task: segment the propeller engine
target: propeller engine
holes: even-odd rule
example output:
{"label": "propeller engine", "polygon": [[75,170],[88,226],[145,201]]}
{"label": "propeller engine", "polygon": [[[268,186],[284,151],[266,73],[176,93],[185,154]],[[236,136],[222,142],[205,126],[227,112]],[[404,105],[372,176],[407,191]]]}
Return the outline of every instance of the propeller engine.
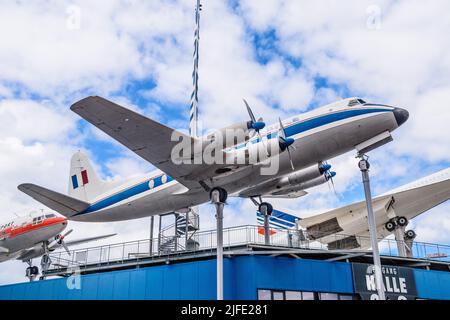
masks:
{"label": "propeller engine", "polygon": [[216,143],[223,148],[228,148],[246,142],[257,134],[260,140],[262,141],[260,130],[264,129],[266,125],[262,118],[260,118],[257,120],[252,110],[246,100],[244,99],[244,103],[246,107],[250,120],[237,123],[223,128],[218,130],[211,134],[206,137],[206,143]]}
{"label": "propeller engine", "polygon": [[250,188],[240,193],[241,196],[257,196],[282,191],[288,190],[293,192],[303,190],[325,183],[337,175],[335,172],[330,171],[331,165],[324,163],[319,163],[318,165],[312,166],[289,174],[281,178],[274,179],[260,184]]}
{"label": "propeller engine", "polygon": [[281,118],[279,118],[279,122],[280,126],[278,136],[279,142],[278,140],[279,146],[281,151],[287,151],[292,170],[295,171],[295,167],[294,166],[290,149],[296,149],[291,145],[296,141],[292,138],[287,138],[286,135],[286,131],[282,123]]}
{"label": "propeller engine", "polygon": [[73,229],[71,229],[68,231],[63,235],[59,234],[60,235],[55,236],[54,242],[51,242],[53,243],[49,245],[49,248],[54,249],[52,250],[56,249],[57,246],[62,246],[68,254],[68,255],[72,255],[70,253],[70,251],[64,240],[69,234],[73,232]]}
{"label": "propeller engine", "polygon": [[256,134],[257,132],[259,136],[262,140],[262,138],[260,134],[260,130],[262,130],[265,126],[265,122],[263,122],[263,118],[259,118],[257,121],[249,105],[245,99],[243,99],[245,105],[250,118],[250,121],[247,122],[247,128],[255,130]]}

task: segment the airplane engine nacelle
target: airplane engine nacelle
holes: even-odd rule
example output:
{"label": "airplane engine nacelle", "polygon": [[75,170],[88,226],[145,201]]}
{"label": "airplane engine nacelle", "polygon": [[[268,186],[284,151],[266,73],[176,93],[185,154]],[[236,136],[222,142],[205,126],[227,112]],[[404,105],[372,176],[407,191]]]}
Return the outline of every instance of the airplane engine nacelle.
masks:
{"label": "airplane engine nacelle", "polygon": [[244,143],[250,139],[255,136],[256,132],[251,125],[253,125],[251,121],[245,121],[229,126],[225,127],[214,132],[210,134],[205,138],[208,143],[215,143],[222,148],[226,148],[234,146],[239,144]]}
{"label": "airplane engine nacelle", "polygon": [[254,143],[248,142],[245,148],[239,148],[231,151],[227,153],[226,163],[233,164],[255,164],[260,163],[280,154],[284,150],[281,150],[280,145],[278,139],[270,139],[263,142]]}
{"label": "airplane engine nacelle", "polygon": [[293,173],[282,179],[282,182],[284,182],[286,186],[287,184],[295,186],[315,179],[322,176],[323,174],[331,168],[331,166],[327,164],[318,164],[317,166],[313,166]]}
{"label": "airplane engine nacelle", "polygon": [[289,189],[290,192],[293,192],[305,190],[322,184],[328,182],[329,178],[326,174],[321,176],[305,182],[300,183],[296,185],[290,185],[287,187],[281,189]]}
{"label": "airplane engine nacelle", "polygon": [[329,172],[331,165],[327,164],[320,164],[304,169],[303,169],[283,177],[267,181],[247,189],[239,194],[243,196],[251,196],[268,194],[269,193],[287,189],[297,191],[303,190],[315,186],[319,185],[327,181],[331,177],[336,174],[333,172]]}

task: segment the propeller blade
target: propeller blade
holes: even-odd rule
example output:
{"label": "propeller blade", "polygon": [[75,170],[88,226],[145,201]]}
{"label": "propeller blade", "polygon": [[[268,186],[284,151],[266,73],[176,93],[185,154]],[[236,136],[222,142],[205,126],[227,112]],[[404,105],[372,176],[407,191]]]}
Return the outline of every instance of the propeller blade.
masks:
{"label": "propeller blade", "polygon": [[290,149],[288,146],[287,150],[291,166],[292,170],[295,171],[295,170],[291,154]]}
{"label": "propeller blade", "polygon": [[249,105],[245,99],[243,99],[243,100],[245,104],[249,115],[252,122],[256,122],[256,119]]}
{"label": "propeller blade", "polygon": [[65,250],[67,252],[69,256],[71,255],[70,251],[65,242],[64,242],[62,239],[61,244]]}
{"label": "propeller blade", "polygon": [[69,234],[73,232],[73,229],[68,230],[64,235],[63,238],[69,235]]}
{"label": "propeller blade", "polygon": [[279,137],[282,141],[285,144],[292,170],[295,171],[295,167],[294,166],[292,157],[290,149],[291,147],[294,151],[295,149],[292,145],[294,141],[292,138],[286,138],[286,134],[285,129],[282,123],[281,118],[279,118],[280,129],[279,130]]}
{"label": "propeller blade", "polygon": [[283,134],[280,137],[284,139],[285,139],[286,135],[285,133],[285,129],[282,123],[281,118],[279,118],[280,129],[279,131]]}
{"label": "propeller blade", "polygon": [[336,190],[333,177],[337,174],[334,172],[328,172],[330,171],[326,172],[327,178],[327,182],[330,189],[330,184],[331,182],[332,189],[336,197],[340,200],[340,198]]}

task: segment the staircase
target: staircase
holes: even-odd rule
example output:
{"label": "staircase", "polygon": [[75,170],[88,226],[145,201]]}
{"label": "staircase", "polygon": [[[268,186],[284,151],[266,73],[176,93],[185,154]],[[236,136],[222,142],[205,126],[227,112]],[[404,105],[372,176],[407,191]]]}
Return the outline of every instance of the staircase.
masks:
{"label": "staircase", "polygon": [[[158,250],[160,254],[168,254],[179,251],[190,251],[198,249],[199,244],[195,237],[196,232],[199,230],[199,218],[198,214],[192,211],[185,213],[172,213],[168,215],[174,216],[175,220],[173,223],[160,229],[158,239]],[[160,226],[162,220],[160,215]]]}

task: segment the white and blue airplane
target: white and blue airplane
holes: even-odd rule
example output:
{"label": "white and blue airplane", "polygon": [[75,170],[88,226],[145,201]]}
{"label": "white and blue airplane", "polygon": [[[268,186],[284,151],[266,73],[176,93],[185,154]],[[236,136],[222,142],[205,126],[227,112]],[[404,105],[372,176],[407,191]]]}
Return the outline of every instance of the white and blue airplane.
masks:
{"label": "white and blue airplane", "polygon": [[[347,98],[266,127],[262,119],[257,121],[246,102],[250,120],[227,127],[201,138],[191,137],[128,109],[100,97],[88,97],[71,106],[71,110],[158,168],[145,177],[123,181],[103,181],[98,178],[85,155],[79,152],[72,157],[71,164],[68,196],[33,184],[22,184],[17,188],[41,203],[72,220],[90,222],[120,221],[173,212],[187,212],[193,207],[209,201],[213,190],[219,190],[220,201],[225,201],[228,195],[238,197],[250,198],[258,206],[266,205],[267,210],[272,211],[272,206],[261,199],[270,197],[295,198],[306,194],[306,189],[328,181],[335,175],[325,161],[334,157],[355,149],[360,153],[364,153],[392,140],[391,133],[409,119],[409,113],[404,109],[385,105],[368,103],[358,98]],[[223,163],[179,163],[187,159],[197,159],[198,155],[215,143],[220,157],[227,160],[242,157],[248,159],[257,154],[261,160],[254,163],[235,163],[227,161]],[[179,141],[173,141],[174,134],[195,147],[189,153],[181,155],[177,159],[173,159],[173,150],[179,146]],[[218,138],[228,130],[242,129],[246,134],[234,137],[231,145],[219,142]],[[279,164],[278,170],[272,175],[261,174],[261,169],[276,160]]]}

